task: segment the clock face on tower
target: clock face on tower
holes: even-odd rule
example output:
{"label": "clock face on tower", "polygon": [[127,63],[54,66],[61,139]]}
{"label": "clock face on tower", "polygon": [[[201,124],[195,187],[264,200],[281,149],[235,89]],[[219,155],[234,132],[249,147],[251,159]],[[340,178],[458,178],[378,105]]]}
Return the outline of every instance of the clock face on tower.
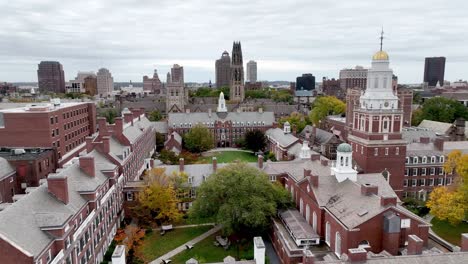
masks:
{"label": "clock face on tower", "polygon": [[389,102],[385,102],[384,105],[386,107],[390,106],[389,105]]}

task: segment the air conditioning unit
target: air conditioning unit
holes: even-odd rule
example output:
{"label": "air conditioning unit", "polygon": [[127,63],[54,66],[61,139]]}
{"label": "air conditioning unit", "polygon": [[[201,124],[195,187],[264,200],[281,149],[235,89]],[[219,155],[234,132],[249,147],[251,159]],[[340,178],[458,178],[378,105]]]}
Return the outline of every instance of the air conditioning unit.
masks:
{"label": "air conditioning unit", "polygon": [[12,150],[13,154],[14,155],[21,155],[26,153],[25,149],[14,149]]}

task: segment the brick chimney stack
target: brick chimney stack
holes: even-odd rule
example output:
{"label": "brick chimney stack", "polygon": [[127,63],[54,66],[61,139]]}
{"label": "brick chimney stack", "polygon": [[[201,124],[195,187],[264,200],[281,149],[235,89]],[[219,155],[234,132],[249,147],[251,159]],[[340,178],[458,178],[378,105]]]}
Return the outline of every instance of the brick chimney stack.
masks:
{"label": "brick chimney stack", "polygon": [[86,152],[89,153],[94,149],[93,142],[93,140],[94,138],[90,136],[86,137],[85,140]]}
{"label": "brick chimney stack", "polygon": [[352,249],[348,249],[348,255],[350,262],[365,262],[367,259],[367,251],[363,248],[350,248]]}
{"label": "brick chimney stack", "polygon": [[108,136],[104,136],[106,137],[102,137],[102,149],[104,153],[109,153],[110,151],[110,137]]}
{"label": "brick chimney stack", "polygon": [[67,177],[63,175],[50,173],[47,178],[48,186],[48,191],[53,195],[59,200],[63,202],[64,204],[68,204],[69,202],[69,198]]}
{"label": "brick chimney stack", "polygon": [[437,137],[434,141],[434,146],[435,146],[437,150],[442,151],[444,150],[444,138],[440,137]]}
{"label": "brick chimney stack", "polygon": [[97,121],[99,128],[99,135],[103,136],[107,136],[109,134],[108,131],[107,126],[107,122],[105,118],[103,117],[99,117],[98,116]]}
{"label": "brick chimney stack", "polygon": [[94,157],[88,156],[82,156],[80,157],[79,158],[79,165],[82,171],[83,171],[88,175],[94,177],[95,177],[95,162]]}
{"label": "brick chimney stack", "polygon": [[258,155],[257,164],[258,162],[258,167],[259,169],[263,169],[263,161],[264,159],[262,155]]}
{"label": "brick chimney stack", "polygon": [[124,122],[122,117],[116,117],[114,120],[114,131],[115,135],[122,135],[123,133],[123,126]]}
{"label": "brick chimney stack", "polygon": [[462,234],[461,235],[461,242],[460,247],[461,245],[461,251],[466,252],[468,251],[468,233],[464,233]]}
{"label": "brick chimney stack", "polygon": [[305,264],[314,264],[314,257],[313,253],[309,250],[305,250],[303,254],[303,256],[302,263]]}
{"label": "brick chimney stack", "polygon": [[179,161],[179,171],[182,172],[184,171],[184,158],[180,158]]}
{"label": "brick chimney stack", "polygon": [[397,197],[386,197],[382,196],[380,197],[381,205],[381,206],[385,206],[390,205],[396,206],[397,202]]}
{"label": "brick chimney stack", "polygon": [[377,195],[378,193],[378,186],[376,186],[369,184],[362,184],[361,187],[361,194],[367,196],[373,195],[373,194]]}
{"label": "brick chimney stack", "polygon": [[408,255],[418,255],[422,254],[423,242],[424,241],[417,236],[415,235],[409,235],[408,238],[408,245],[407,249],[408,251]]}

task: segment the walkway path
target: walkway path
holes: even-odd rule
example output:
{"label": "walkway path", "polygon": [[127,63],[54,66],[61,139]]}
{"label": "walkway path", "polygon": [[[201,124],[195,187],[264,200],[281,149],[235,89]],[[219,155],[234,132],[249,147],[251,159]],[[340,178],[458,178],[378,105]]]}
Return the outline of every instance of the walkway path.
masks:
{"label": "walkway path", "polygon": [[[201,224],[193,224],[187,225],[173,226],[173,229],[188,228],[202,226],[215,226],[215,223],[203,223]],[[157,228],[153,229],[153,230],[157,231],[161,230],[161,227]]]}
{"label": "walkway path", "polygon": [[253,152],[249,150],[245,150],[236,148],[231,148],[227,147],[229,148],[217,148],[209,150],[203,153],[217,152],[230,151],[235,151],[244,152],[253,153]]}
{"label": "walkway path", "polygon": [[150,264],[161,264],[162,260],[166,260],[171,258],[187,249],[185,245],[189,244],[190,245],[194,245],[199,242],[212,235],[221,230],[221,226],[219,225],[218,225],[201,235],[189,241],[169,252],[168,252],[162,256],[150,262]]}

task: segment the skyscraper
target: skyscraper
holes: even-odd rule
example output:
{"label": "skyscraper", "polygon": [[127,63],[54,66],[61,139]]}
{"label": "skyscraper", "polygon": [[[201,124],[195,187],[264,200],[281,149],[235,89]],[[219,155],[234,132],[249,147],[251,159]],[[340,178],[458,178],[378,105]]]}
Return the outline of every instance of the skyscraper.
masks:
{"label": "skyscraper", "polygon": [[105,68],[100,68],[97,74],[97,93],[99,97],[109,97],[114,89],[114,85],[113,78],[109,70]]}
{"label": "skyscraper", "polygon": [[216,88],[220,88],[222,87],[229,86],[230,85],[231,67],[231,60],[228,52],[224,51],[220,59],[216,60],[215,66],[216,76]]}
{"label": "skyscraper", "polygon": [[65,80],[63,68],[59,62],[55,61],[41,61],[38,67],[38,87],[41,92],[49,92],[47,91],[58,93],[65,93]]}
{"label": "skyscraper", "polygon": [[340,70],[339,76],[340,84],[341,88],[345,91],[348,89],[357,88],[363,89],[363,91],[366,87],[367,78],[367,74],[368,70],[361,66],[357,66],[353,69],[344,69]]}
{"label": "skyscraper", "polygon": [[256,61],[250,60],[247,64],[247,81],[251,83],[253,83],[257,82],[257,63]]}
{"label": "skyscraper", "polygon": [[171,69],[171,73],[167,73],[166,97],[166,113],[173,112],[183,112],[185,107],[186,102],[188,98],[188,94],[185,90],[184,83],[184,76],[183,67],[179,66],[178,64],[174,64]]}
{"label": "skyscraper", "polygon": [[444,78],[445,66],[446,58],[444,57],[426,57],[425,60],[424,78],[424,82],[428,83],[428,87],[429,86],[433,87],[437,85],[438,82],[441,87],[444,83]]}
{"label": "skyscraper", "polygon": [[143,79],[143,90],[145,91],[152,92],[157,95],[163,95],[162,84],[158,76],[157,70],[155,69],[154,71],[153,78],[149,78],[148,76],[144,76]]}
{"label": "skyscraper", "polygon": [[307,74],[302,74],[302,76],[297,77],[296,80],[296,90],[305,90],[310,91],[315,90],[315,76],[309,73],[305,73]]}
{"label": "skyscraper", "polygon": [[244,87],[244,76],[243,63],[241,46],[241,42],[234,42],[232,52],[231,70],[230,91],[230,100],[241,102],[243,101],[245,96]]}

